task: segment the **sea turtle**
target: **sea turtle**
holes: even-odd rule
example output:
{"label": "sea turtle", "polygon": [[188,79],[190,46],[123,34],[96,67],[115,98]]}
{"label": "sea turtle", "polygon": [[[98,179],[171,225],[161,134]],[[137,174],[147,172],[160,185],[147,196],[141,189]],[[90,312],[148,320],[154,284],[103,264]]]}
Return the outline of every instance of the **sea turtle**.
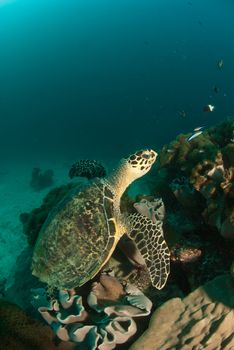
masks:
{"label": "sea turtle", "polygon": [[52,288],[64,288],[68,289],[81,286],[94,277],[106,263],[112,254],[121,236],[126,233],[134,241],[142,256],[148,269],[153,286],[160,290],[165,284],[169,273],[169,263],[170,257],[169,250],[163,236],[162,221],[159,220],[155,222],[140,212],[129,215],[120,212],[120,202],[122,195],[126,189],[133,181],[147,173],[156,159],[157,155],[155,151],[146,149],[139,151],[120,161],[118,168],[109,176],[103,179],[95,179],[83,188],[75,188],[52,210],[42,228],[35,246],[32,261],[32,273]]}

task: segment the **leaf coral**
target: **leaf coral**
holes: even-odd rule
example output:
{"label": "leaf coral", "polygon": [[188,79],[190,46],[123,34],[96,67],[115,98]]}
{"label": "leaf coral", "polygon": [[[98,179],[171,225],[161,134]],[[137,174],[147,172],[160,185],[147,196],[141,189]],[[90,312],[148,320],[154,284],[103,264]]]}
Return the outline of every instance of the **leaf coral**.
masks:
{"label": "leaf coral", "polygon": [[137,327],[134,318],[149,315],[152,305],[151,301],[138,289],[134,286],[128,285],[124,288],[117,279],[112,276],[106,275],[101,275],[100,282],[93,284],[92,290],[84,300],[74,289],[70,290],[60,290],[57,297],[48,300],[43,289],[33,290],[34,296],[32,303],[38,310],[60,339],[67,341],[71,341],[77,344],[79,349],[92,350],[98,349],[101,350],[110,350],[115,348],[117,344],[122,344],[128,341],[137,331]]}

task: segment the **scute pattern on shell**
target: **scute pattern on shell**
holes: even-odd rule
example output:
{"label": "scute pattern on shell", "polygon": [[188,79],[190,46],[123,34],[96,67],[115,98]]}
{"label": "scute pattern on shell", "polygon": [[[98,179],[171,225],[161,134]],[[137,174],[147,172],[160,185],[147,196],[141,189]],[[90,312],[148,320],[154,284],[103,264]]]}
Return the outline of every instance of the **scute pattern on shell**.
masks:
{"label": "scute pattern on shell", "polygon": [[112,215],[114,215],[113,200],[114,195],[110,187],[102,180],[98,180],[76,193],[72,192],[59,205],[57,209],[48,218],[43,227],[36,245],[33,258],[33,273],[43,281],[52,287],[63,288],[73,288],[82,285],[95,276],[107,258],[115,240],[116,225]]}

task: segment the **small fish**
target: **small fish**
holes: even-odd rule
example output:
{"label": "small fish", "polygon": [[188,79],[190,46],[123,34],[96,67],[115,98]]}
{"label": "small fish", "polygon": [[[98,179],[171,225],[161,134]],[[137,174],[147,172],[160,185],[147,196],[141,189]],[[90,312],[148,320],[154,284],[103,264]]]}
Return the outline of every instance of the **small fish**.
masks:
{"label": "small fish", "polygon": [[199,131],[205,127],[203,126],[199,127],[194,128],[194,130],[195,132]]}
{"label": "small fish", "polygon": [[202,153],[206,152],[205,151],[204,149],[201,149],[197,152]]}
{"label": "small fish", "polygon": [[174,150],[172,149],[167,149],[167,152],[170,153],[174,153]]}
{"label": "small fish", "polygon": [[212,112],[213,111],[215,107],[213,105],[209,104],[203,107],[203,112]]}
{"label": "small fish", "polygon": [[190,136],[187,140],[188,141],[190,141],[197,137],[203,133],[203,131],[199,131],[195,133]]}
{"label": "small fish", "polygon": [[214,92],[217,93],[218,93],[220,89],[216,86],[214,86],[213,89]]}
{"label": "small fish", "polygon": [[219,68],[221,70],[223,67],[224,63],[223,59],[220,59],[217,63],[218,70]]}

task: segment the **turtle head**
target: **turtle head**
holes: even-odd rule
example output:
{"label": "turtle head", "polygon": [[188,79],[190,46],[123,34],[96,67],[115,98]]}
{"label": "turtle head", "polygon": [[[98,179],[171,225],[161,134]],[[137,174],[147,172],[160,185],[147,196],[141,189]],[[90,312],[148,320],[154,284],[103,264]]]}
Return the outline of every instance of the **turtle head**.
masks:
{"label": "turtle head", "polygon": [[127,158],[123,158],[120,162],[119,166],[116,170],[108,179],[109,184],[111,185],[115,192],[116,204],[118,201],[120,205],[121,197],[126,189],[132,182],[141,177],[145,175],[151,168],[157,157],[157,153],[150,149],[141,150],[136,152],[132,154]]}
{"label": "turtle head", "polygon": [[146,174],[151,168],[157,157],[157,153],[154,151],[150,149],[145,149],[147,150],[141,150],[136,152],[128,157],[126,160],[129,171],[129,176],[131,173],[132,179],[133,180],[134,180]]}

